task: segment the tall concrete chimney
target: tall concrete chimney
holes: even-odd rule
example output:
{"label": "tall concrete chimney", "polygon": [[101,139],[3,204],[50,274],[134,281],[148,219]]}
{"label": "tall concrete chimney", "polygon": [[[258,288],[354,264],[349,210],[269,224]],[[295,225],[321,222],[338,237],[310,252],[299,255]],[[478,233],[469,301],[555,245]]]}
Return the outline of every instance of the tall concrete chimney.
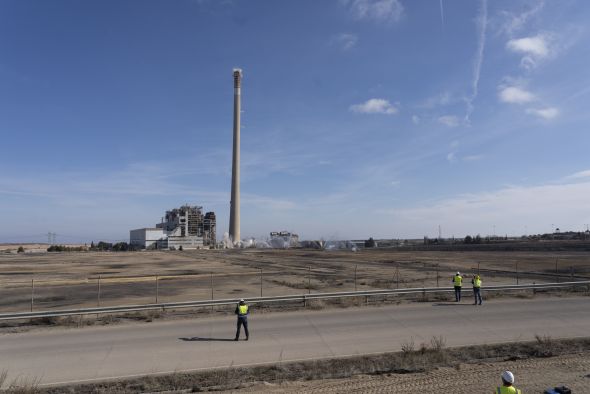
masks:
{"label": "tall concrete chimney", "polygon": [[240,239],[240,118],[241,96],[241,89],[242,69],[233,69],[234,87],[234,111],[233,134],[233,149],[232,172],[231,200],[230,203],[230,215],[229,234],[230,238],[233,243],[238,242]]}

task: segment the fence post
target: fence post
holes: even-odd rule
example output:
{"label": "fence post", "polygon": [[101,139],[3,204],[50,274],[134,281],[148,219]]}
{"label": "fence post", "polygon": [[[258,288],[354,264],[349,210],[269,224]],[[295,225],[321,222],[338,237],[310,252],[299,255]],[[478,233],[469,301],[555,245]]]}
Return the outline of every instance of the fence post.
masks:
{"label": "fence post", "polygon": [[158,303],[159,293],[159,280],[158,276],[155,277],[156,287],[156,296],[155,301],[156,305]]}
{"label": "fence post", "polygon": [[400,289],[399,288],[400,275],[399,268],[399,263],[397,263],[396,270],[396,282],[397,280],[396,288]]}
{"label": "fence post", "polygon": [[215,299],[214,298],[214,294],[213,281],[213,272],[211,272],[210,275],[210,279],[211,295],[211,300]]}
{"label": "fence post", "polygon": [[101,277],[99,274],[97,282],[97,306],[100,307],[101,295]]}
{"label": "fence post", "polygon": [[32,279],[31,282],[31,312],[33,312],[34,304],[34,279]]}
{"label": "fence post", "polygon": [[261,267],[260,270],[260,297],[263,297],[263,271]]}
{"label": "fence post", "polygon": [[518,267],[518,262],[516,262],[516,283],[518,286],[519,282]]}
{"label": "fence post", "polygon": [[355,293],[357,290],[357,266],[359,265],[355,265],[354,276],[354,281]]}
{"label": "fence post", "polygon": [[311,266],[308,266],[308,294],[312,293],[311,292]]}
{"label": "fence post", "polygon": [[556,258],[555,263],[555,278],[556,282],[559,282],[558,269],[558,258]]}
{"label": "fence post", "polygon": [[572,266],[570,268],[571,280],[573,283],[574,279],[574,267]]}

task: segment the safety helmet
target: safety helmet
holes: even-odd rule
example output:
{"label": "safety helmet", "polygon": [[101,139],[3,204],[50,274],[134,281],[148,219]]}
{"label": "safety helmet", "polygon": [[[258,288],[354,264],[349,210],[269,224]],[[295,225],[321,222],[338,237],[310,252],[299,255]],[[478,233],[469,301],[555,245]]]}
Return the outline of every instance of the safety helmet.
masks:
{"label": "safety helmet", "polygon": [[245,300],[244,299],[240,299],[239,302],[241,303],[245,303]]}
{"label": "safety helmet", "polygon": [[509,371],[504,371],[501,376],[503,381],[504,381],[507,383],[513,384],[514,382],[514,375]]}
{"label": "safety helmet", "polygon": [[459,275],[460,277],[460,272],[458,271],[457,270],[456,275]]}

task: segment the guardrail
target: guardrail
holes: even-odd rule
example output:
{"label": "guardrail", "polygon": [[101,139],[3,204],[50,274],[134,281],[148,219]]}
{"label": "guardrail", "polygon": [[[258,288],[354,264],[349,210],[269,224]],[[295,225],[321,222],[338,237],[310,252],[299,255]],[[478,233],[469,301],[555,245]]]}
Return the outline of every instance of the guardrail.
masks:
{"label": "guardrail", "polygon": [[[186,308],[229,305],[235,305],[239,299],[221,299],[217,300],[192,301],[136,305],[119,306],[47,311],[24,312],[0,314],[0,321],[5,320],[27,319],[51,317],[70,316],[92,314],[103,314],[129,312]],[[247,299],[250,304],[289,301],[297,301],[305,303],[310,300],[352,297],[360,297],[381,296],[400,294],[453,293],[455,289],[444,287],[431,287],[429,288],[413,288],[359,291],[303,294],[268,297],[252,297]],[[587,290],[590,291],[590,281],[577,281],[575,282],[545,283],[538,284],[506,285],[487,286],[481,289],[486,292],[495,291],[561,288],[585,285]]]}

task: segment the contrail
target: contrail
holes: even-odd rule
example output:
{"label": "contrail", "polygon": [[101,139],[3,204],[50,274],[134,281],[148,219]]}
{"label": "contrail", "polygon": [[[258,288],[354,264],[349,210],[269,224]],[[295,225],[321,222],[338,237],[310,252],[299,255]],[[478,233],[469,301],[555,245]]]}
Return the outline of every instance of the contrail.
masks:
{"label": "contrail", "polygon": [[481,66],[482,64],[486,38],[487,20],[487,0],[481,0],[481,7],[479,15],[477,19],[478,35],[478,42],[476,54],[474,60],[472,87],[472,95],[466,99],[467,106],[467,110],[465,118],[465,122],[469,122],[470,115],[473,111],[473,102],[476,98],[478,94],[478,87],[480,76]]}
{"label": "contrail", "polygon": [[443,30],[444,31],[445,22],[444,19],[444,13],[443,4],[443,0],[440,0],[440,6],[441,22]]}

